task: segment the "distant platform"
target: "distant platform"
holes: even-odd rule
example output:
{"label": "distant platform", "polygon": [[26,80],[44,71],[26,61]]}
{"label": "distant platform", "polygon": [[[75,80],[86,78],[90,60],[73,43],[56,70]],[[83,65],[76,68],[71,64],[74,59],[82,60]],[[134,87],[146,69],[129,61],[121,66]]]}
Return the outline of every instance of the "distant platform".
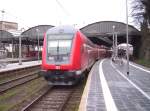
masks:
{"label": "distant platform", "polygon": [[0,68],[0,73],[8,71],[16,70],[29,67],[41,65],[41,60],[37,61],[34,61],[22,62],[22,65],[19,65],[19,63],[14,63],[8,64],[4,67]]}
{"label": "distant platform", "polygon": [[149,68],[146,68],[142,66],[130,62],[129,72],[129,76],[127,76],[126,69],[126,61],[123,61],[123,64],[118,64],[114,63],[109,59],[105,59],[101,61],[99,61],[95,64],[90,72],[82,97],[79,108],[79,111],[150,111],[150,72]]}
{"label": "distant platform", "polygon": [[[15,63],[19,61],[19,58],[3,58],[5,59],[0,59],[0,62],[13,63]],[[22,58],[23,63],[25,61],[32,61],[37,59],[34,58]]]}

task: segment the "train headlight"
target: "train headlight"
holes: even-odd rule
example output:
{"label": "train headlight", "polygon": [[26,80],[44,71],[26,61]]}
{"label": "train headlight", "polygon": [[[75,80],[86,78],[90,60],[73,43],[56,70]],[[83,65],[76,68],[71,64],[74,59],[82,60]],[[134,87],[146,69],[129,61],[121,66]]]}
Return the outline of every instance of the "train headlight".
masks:
{"label": "train headlight", "polygon": [[79,69],[77,72],[76,70],[76,75],[81,75],[82,73],[81,69],[80,71]]}

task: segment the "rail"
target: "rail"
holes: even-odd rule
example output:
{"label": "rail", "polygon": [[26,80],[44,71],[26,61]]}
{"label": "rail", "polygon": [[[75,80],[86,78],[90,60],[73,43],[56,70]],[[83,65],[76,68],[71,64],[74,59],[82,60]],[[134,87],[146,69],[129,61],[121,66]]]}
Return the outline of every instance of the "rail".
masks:
{"label": "rail", "polygon": [[60,87],[58,88],[55,86],[51,87],[50,89],[48,89],[45,91],[29,104],[20,111],[24,111],[38,110],[49,109],[53,109],[58,111],[62,111],[64,107],[67,103],[71,96],[74,91],[74,87],[73,89],[64,88]]}
{"label": "rail", "polygon": [[0,94],[6,92],[6,91],[18,86],[26,83],[37,78],[39,78],[38,74],[36,74],[40,72],[38,71],[36,72],[30,73],[30,74],[19,77],[14,79],[10,80],[0,83]]}

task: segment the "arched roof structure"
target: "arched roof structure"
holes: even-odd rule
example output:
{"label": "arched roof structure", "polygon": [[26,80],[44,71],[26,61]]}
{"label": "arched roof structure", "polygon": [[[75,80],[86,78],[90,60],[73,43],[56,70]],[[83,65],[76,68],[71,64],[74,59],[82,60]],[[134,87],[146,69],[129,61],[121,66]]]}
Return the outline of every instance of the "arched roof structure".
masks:
{"label": "arched roof structure", "polygon": [[0,30],[0,42],[8,42],[12,40],[14,36],[9,32],[4,30]]}
{"label": "arched roof structure", "polygon": [[39,26],[32,27],[27,30],[25,30],[25,31],[21,33],[21,36],[19,33],[16,37],[16,33],[14,36],[15,30],[14,32],[10,31],[0,30],[0,42],[2,42],[11,43],[13,39],[14,44],[15,43],[18,43],[19,41],[18,37],[19,39],[20,35],[22,39],[22,43],[25,44],[31,44],[34,42],[32,41],[37,42],[38,37],[39,35],[39,39],[42,45],[42,43],[43,37],[45,32],[50,28],[55,27],[51,25],[37,25]]}
{"label": "arched roof structure", "polygon": [[[114,31],[119,35],[117,36],[121,36],[126,34],[126,24],[124,23],[113,21],[104,21],[100,22],[96,22],[92,24],[90,24],[82,28],[81,27],[81,31],[87,36],[90,37],[97,36],[101,36],[112,35],[113,33],[113,26],[115,26],[115,27]],[[128,25],[129,29],[128,28],[129,32],[129,35],[138,35],[140,34],[138,30],[134,27],[130,25]]]}
{"label": "arched roof structure", "polygon": [[21,33],[21,35],[24,41],[22,42],[27,45],[33,44],[31,45],[36,44],[38,43],[38,36],[39,38],[39,42],[41,46],[43,44],[43,40],[44,34],[47,30],[55,26],[49,25],[37,25],[39,26],[32,27],[25,31]]}
{"label": "arched roof structure", "polygon": [[23,32],[22,32],[21,36],[24,37],[31,39],[37,39],[38,35],[39,37],[40,38],[38,39],[43,40],[44,33],[50,28],[55,27],[51,25],[37,25],[39,26],[32,27],[27,30]]}
{"label": "arched roof structure", "polygon": [[[124,23],[113,21],[103,21],[99,22],[96,22],[88,25],[80,29],[85,35],[95,43],[101,45],[105,45],[109,47],[111,47],[113,42],[113,34],[115,33],[117,36],[118,40],[118,44],[123,43],[127,42],[126,41],[126,24]],[[136,29],[136,28],[131,25],[128,25],[129,39],[129,43],[133,45],[135,50],[134,56],[135,55],[139,55],[137,54],[139,50],[140,39],[141,39],[140,31]],[[113,31],[113,27],[115,27],[114,29]]]}

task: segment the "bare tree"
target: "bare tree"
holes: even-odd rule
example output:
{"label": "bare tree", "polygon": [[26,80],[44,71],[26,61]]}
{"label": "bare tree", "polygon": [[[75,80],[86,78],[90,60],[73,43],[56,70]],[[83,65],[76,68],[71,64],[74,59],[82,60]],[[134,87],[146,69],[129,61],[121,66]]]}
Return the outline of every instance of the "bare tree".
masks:
{"label": "bare tree", "polygon": [[132,3],[132,15],[134,18],[135,25],[136,24],[141,25],[139,24],[143,23],[145,12],[144,6],[141,1],[142,0],[133,0]]}
{"label": "bare tree", "polygon": [[139,25],[140,25],[141,29],[141,36],[142,34],[141,43],[140,52],[139,54],[142,59],[150,60],[150,43],[149,45],[150,41],[150,0],[133,0],[132,5],[132,15],[135,19],[135,23]]}

